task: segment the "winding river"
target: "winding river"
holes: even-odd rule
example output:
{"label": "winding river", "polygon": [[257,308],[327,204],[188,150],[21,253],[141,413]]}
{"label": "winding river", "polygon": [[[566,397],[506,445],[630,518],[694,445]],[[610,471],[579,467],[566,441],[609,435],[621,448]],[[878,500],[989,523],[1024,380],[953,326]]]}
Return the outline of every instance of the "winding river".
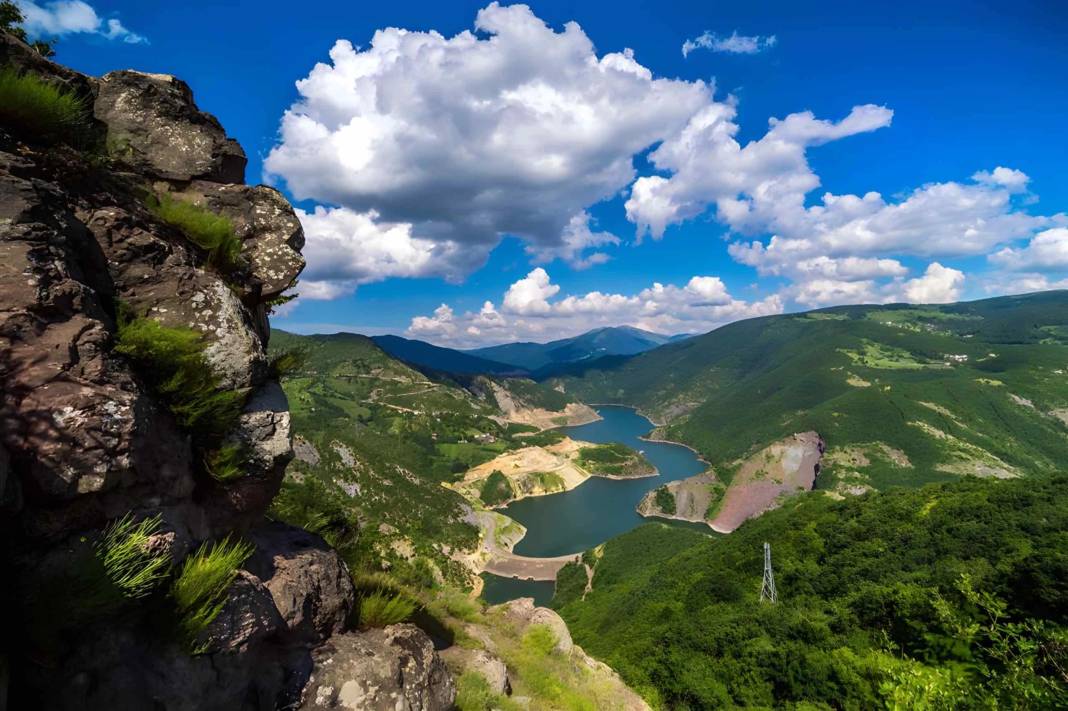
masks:
{"label": "winding river", "polygon": [[[652,423],[632,409],[618,406],[601,406],[596,409],[603,419],[586,425],[562,428],[564,433],[575,439],[599,443],[620,442],[642,452],[659,471],[659,476],[628,480],[618,480],[593,477],[571,491],[519,500],[502,509],[502,513],[518,521],[528,529],[526,536],[515,546],[514,552],[525,556],[550,557],[584,551],[646,522],[635,510],[645,493],[667,482],[692,476],[703,471],[705,466],[692,451],[680,445],[645,441],[639,438],[651,432]],[[517,580],[484,574],[485,585],[482,596],[491,604],[521,597],[534,597],[538,604],[546,604],[552,596],[554,583]]]}

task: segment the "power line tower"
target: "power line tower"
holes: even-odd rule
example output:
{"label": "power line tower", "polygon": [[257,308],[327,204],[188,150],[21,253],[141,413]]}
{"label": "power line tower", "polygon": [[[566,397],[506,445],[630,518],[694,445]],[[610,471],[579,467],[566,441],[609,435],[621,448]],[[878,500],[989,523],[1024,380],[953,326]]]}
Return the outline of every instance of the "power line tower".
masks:
{"label": "power line tower", "polygon": [[771,560],[770,543],[764,542],[764,564],[763,581],[760,596],[761,602],[769,602],[773,604],[777,602],[777,594]]}

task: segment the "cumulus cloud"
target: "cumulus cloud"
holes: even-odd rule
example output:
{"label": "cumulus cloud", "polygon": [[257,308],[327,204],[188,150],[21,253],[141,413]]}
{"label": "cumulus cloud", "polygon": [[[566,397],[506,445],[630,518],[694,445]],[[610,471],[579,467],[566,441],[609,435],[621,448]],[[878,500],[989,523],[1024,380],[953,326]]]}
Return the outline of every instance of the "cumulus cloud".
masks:
{"label": "cumulus cloud", "polygon": [[[960,300],[965,279],[964,273],[936,262],[929,263],[921,276],[910,279],[902,277],[909,271],[893,260],[878,260],[892,263],[894,268],[878,269],[865,269],[855,272],[832,270],[820,271],[798,276],[794,282],[782,291],[782,295],[805,307],[815,308],[845,304],[907,302],[912,303],[945,303]],[[893,277],[887,280],[878,277]]]}
{"label": "cumulus cloud", "polygon": [[586,33],[573,21],[555,32],[523,5],[503,7],[494,2],[478,13],[474,29],[446,39],[442,34],[389,28],[377,31],[366,49],[341,39],[331,48],[330,63],[320,63],[297,86],[301,98],[282,117],[279,142],[264,161],[267,177],[284,181],[296,198],[328,203],[392,224],[408,224],[413,239],[462,244],[483,256],[505,233],[525,239],[536,261],[561,258],[578,267],[605,261],[604,253],[586,254],[587,250],[618,243],[618,237],[591,229],[586,208],[623,190],[634,179],[633,155],[677,132],[696,110],[710,101],[712,89],[705,83],[656,78],[627,51],[598,55]]}
{"label": "cumulus cloud", "polygon": [[1026,271],[1035,272],[1068,272],[1068,228],[1057,227],[1037,233],[1024,247],[1017,248],[1007,247],[991,255],[988,260],[993,264],[1003,269],[1016,272]]}
{"label": "cumulus cloud", "polygon": [[694,276],[683,286],[655,283],[637,292],[628,294],[595,292],[562,296],[544,268],[536,268],[525,277],[512,284],[503,296],[502,307],[498,310],[492,302],[486,301],[478,312],[455,313],[448,305],[442,304],[431,315],[414,317],[407,332],[410,336],[453,347],[473,347],[517,340],[537,340],[546,341],[578,334],[597,327],[625,324],[661,333],[703,332],[735,320],[783,312],[784,305],[780,296],[773,295],[758,301],[747,301],[733,298],[720,278],[713,276]]}
{"label": "cumulus cloud", "polygon": [[455,281],[484,260],[486,254],[452,241],[434,241],[413,237],[411,224],[383,222],[375,211],[360,213],[344,208],[329,208],[318,206],[311,212],[295,210],[305,232],[306,243],[303,252],[308,264],[301,278],[300,293],[302,299],[333,299],[353,292],[358,286],[392,277],[440,277]]}
{"label": "cumulus cloud", "polygon": [[943,266],[937,262],[933,262],[927,268],[923,276],[907,281],[903,287],[904,300],[911,303],[945,303],[957,301],[960,297],[965,275],[959,270]]}
{"label": "cumulus cloud", "polygon": [[109,39],[122,41],[131,44],[147,43],[147,39],[123,26],[120,20],[113,18],[105,21],[98,15],[92,6],[81,0],[61,0],[39,4],[30,0],[15,0],[25,19],[23,26],[30,37],[34,39],[45,37],[61,37],[72,34],[95,34]]}
{"label": "cumulus cloud", "polygon": [[750,36],[740,35],[734,30],[730,36],[724,37],[706,31],[692,40],[686,40],[682,46],[682,53],[685,58],[693,51],[697,49],[706,49],[720,53],[745,54],[755,54],[774,47],[778,41],[775,35],[765,36]]}

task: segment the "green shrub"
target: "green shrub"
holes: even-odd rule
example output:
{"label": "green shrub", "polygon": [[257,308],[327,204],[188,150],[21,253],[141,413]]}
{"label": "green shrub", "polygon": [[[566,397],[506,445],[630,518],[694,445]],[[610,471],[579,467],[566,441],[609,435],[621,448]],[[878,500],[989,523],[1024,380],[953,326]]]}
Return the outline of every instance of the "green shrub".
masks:
{"label": "green shrub", "polygon": [[165,553],[153,553],[148,546],[149,539],[158,529],[161,517],[157,516],[135,523],[132,515],[128,514],[107,527],[96,544],[74,545],[62,568],[33,578],[33,582],[23,587],[14,581],[22,606],[20,620],[30,646],[49,654],[62,647],[61,640],[83,627],[116,614],[127,604],[148,597],[170,574],[170,559]]}
{"label": "green shrub", "polygon": [[253,545],[240,541],[231,541],[229,537],[212,544],[204,543],[193,553],[186,557],[179,574],[172,584],[171,593],[174,600],[181,634],[194,653],[203,652],[205,647],[197,642],[200,635],[220,613],[225,603],[227,590],[237,575],[237,570],[254,551]]}
{"label": "green shrub", "polygon": [[96,547],[96,554],[102,564],[107,577],[125,599],[138,599],[146,597],[169,575],[170,559],[165,553],[155,553],[149,548],[150,538],[158,531],[161,520],[159,515],[135,523],[132,515],[128,514],[109,525]]}
{"label": "green shrub", "polygon": [[272,377],[280,381],[285,378],[298,372],[305,366],[307,359],[307,351],[297,348],[284,351],[273,357],[269,365],[269,372]]}
{"label": "green shrub", "polygon": [[232,222],[227,218],[187,201],[176,199],[166,193],[156,197],[150,197],[147,202],[149,209],[163,221],[181,230],[189,240],[203,249],[208,253],[208,264],[225,273],[230,273],[244,266],[241,260],[242,241],[236,236]]}
{"label": "green shrub", "polygon": [[244,398],[243,393],[221,389],[219,380],[208,365],[204,356],[203,335],[191,329],[166,327],[149,318],[132,318],[120,308],[117,343],[114,350],[131,359],[172,411],[180,425],[202,440],[214,444],[237,424]]}
{"label": "green shrub", "polygon": [[655,494],[655,503],[658,509],[663,513],[669,515],[674,515],[676,512],[676,502],[674,494],[665,486],[661,486],[656,489]]}
{"label": "green shrub", "polygon": [[512,498],[514,494],[512,486],[509,480],[503,473],[498,470],[494,470],[483,483],[480,490],[480,499],[488,506],[494,506],[505,502]]}
{"label": "green shrub", "polygon": [[63,142],[74,144],[81,143],[85,138],[89,123],[88,113],[84,101],[70,92],[62,89],[32,74],[19,73],[10,68],[0,71],[0,124],[13,128],[19,135],[48,143]]}
{"label": "green shrub", "polygon": [[459,711],[509,711],[523,707],[507,697],[494,693],[483,675],[473,670],[467,670],[456,679],[457,692],[455,706]]}
{"label": "green shrub", "polygon": [[358,617],[360,629],[365,629],[382,627],[403,622],[409,619],[416,611],[417,605],[413,600],[403,593],[390,593],[375,591],[364,596],[360,599]]}
{"label": "green shrub", "polygon": [[245,466],[247,459],[247,452],[243,446],[234,444],[227,444],[208,452],[205,458],[205,467],[209,474],[219,482],[229,482],[242,478],[245,474]]}

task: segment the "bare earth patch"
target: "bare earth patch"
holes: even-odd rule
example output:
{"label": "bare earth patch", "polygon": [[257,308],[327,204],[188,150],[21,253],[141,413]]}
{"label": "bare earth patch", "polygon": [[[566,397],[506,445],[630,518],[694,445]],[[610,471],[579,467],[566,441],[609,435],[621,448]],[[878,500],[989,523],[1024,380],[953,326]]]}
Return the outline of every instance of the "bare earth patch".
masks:
{"label": "bare earth patch", "polygon": [[823,441],[816,432],[806,432],[792,435],[768,446],[741,462],[729,486],[718,502],[715,498],[718,481],[711,471],[665,485],[676,497],[676,513],[666,515],[655,504],[655,491],[644,497],[637,510],[640,514],[706,523],[719,533],[729,533],[747,519],[779,506],[784,498],[812,489],[824,449]]}

